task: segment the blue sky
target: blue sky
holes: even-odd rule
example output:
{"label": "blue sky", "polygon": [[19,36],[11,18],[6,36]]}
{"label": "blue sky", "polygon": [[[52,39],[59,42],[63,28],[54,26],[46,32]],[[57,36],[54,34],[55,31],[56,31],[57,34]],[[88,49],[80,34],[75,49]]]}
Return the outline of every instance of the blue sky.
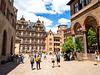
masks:
{"label": "blue sky", "polygon": [[70,7],[66,5],[69,1],[70,0],[14,0],[14,4],[17,9],[18,9],[18,13],[17,17],[18,21],[22,16],[23,15],[27,22],[29,20],[32,22],[36,22],[38,19],[39,17],[40,21],[44,21],[44,22],[46,29],[47,33],[50,29],[55,33],[57,33],[57,31],[58,27],[56,26],[60,25],[65,24],[63,25],[68,25],[69,28],[71,26],[70,15]]}

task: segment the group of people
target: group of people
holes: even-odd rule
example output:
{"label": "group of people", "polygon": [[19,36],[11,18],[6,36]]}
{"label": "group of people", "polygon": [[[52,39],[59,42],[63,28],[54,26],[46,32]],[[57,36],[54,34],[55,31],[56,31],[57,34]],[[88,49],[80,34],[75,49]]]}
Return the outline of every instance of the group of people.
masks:
{"label": "group of people", "polygon": [[17,64],[21,63],[19,62],[24,63],[23,60],[24,62],[24,57],[21,53],[20,55],[16,54],[11,54],[10,58],[13,63],[14,61],[18,63]]}
{"label": "group of people", "polygon": [[60,54],[58,52],[55,57],[55,55],[52,55],[51,59],[52,61],[52,68],[54,68],[55,64],[55,60],[57,63],[58,67],[60,67]]}
{"label": "group of people", "polygon": [[41,55],[39,53],[38,55],[34,54],[36,55],[31,55],[30,60],[31,65],[31,69],[34,70],[33,66],[36,61],[36,66],[37,70],[41,69],[40,66],[41,59]]}

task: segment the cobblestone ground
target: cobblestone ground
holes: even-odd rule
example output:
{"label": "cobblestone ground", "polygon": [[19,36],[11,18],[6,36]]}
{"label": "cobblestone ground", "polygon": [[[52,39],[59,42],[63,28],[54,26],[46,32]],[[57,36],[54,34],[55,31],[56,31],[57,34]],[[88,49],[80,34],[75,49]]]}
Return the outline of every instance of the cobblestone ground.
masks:
{"label": "cobblestone ground", "polygon": [[[48,55],[46,60],[45,61],[42,57],[41,68],[41,70],[36,70],[38,69],[32,70],[31,71],[30,63],[30,59],[29,61],[28,56],[25,56],[24,64],[21,64],[19,65],[14,69],[7,74],[8,75],[100,75],[100,66],[97,66],[93,65],[97,62],[85,61],[80,62],[76,61],[63,61],[63,58],[61,58],[61,65],[60,63],[61,67],[57,67],[56,63],[54,68],[52,68],[52,66],[50,58],[51,60],[51,56]],[[36,64],[34,64],[34,68],[36,68]]]}

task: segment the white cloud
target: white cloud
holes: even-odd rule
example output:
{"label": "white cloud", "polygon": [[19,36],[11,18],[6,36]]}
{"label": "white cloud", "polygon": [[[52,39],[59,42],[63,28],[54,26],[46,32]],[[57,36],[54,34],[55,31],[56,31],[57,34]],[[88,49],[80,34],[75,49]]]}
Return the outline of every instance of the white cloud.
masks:
{"label": "white cloud", "polygon": [[[15,0],[15,2],[14,3],[16,7],[21,9],[21,10],[33,13],[42,13],[55,14],[57,13],[60,14],[68,10],[70,10],[69,6],[65,5],[67,4],[69,0]],[[49,3],[53,4],[50,6],[52,10],[47,10],[45,5],[51,4]]]}
{"label": "white cloud", "polygon": [[[46,30],[49,31],[50,29],[55,33],[57,33],[57,29],[58,29],[57,25],[52,27],[49,26],[51,26],[53,22],[49,19],[48,19],[45,17],[35,15],[39,13],[40,14],[44,14],[42,13],[47,14],[45,13],[50,14],[58,14],[56,13],[61,14],[66,11],[69,10],[69,6],[66,5],[68,1],[71,1],[69,0],[14,0],[14,5],[18,10],[18,16],[17,14],[18,18],[18,21],[22,16],[23,14],[25,18],[27,20],[25,21],[31,20],[31,22],[35,22],[39,19],[37,18],[40,18],[40,21],[44,21],[44,25],[46,26]],[[63,24],[63,23],[67,24],[68,21],[69,23],[69,20],[65,19],[60,19],[60,22],[59,23]],[[51,7],[51,10],[47,10],[45,5],[49,5],[47,4],[51,4],[50,9]]]}
{"label": "white cloud", "polygon": [[62,26],[62,24],[67,25],[69,21],[70,23],[71,21],[70,20],[63,18],[62,18],[58,20],[58,24],[59,22]]}
{"label": "white cloud", "polygon": [[56,26],[52,27],[46,27],[46,31],[49,32],[50,29],[53,33],[57,34],[58,27]]}
{"label": "white cloud", "polygon": [[39,17],[40,21],[44,21],[44,25],[47,26],[48,26],[52,25],[52,21],[51,20],[44,17],[38,16],[35,15],[35,14],[24,12],[26,11],[20,10],[18,12],[18,21],[22,16],[23,15],[26,21],[30,20],[32,22],[36,22],[38,19]]}
{"label": "white cloud", "polygon": [[53,8],[51,9],[60,14],[68,10],[70,10],[70,7],[67,5],[66,4],[71,0],[53,0],[52,4],[54,5],[50,6]]}

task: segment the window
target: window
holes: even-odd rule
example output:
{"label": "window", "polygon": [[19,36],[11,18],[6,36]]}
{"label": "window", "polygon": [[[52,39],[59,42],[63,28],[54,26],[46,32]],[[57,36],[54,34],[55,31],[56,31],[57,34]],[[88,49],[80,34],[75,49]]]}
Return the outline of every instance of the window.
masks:
{"label": "window", "polygon": [[52,43],[49,43],[49,45],[52,45]]}
{"label": "window", "polygon": [[23,39],[23,43],[25,43],[25,39]]}
{"label": "window", "polygon": [[27,47],[27,50],[29,50],[29,47]]}
{"label": "window", "polygon": [[27,42],[30,43],[30,39],[27,39]]}
{"label": "window", "polygon": [[34,35],[32,32],[32,37]]}
{"label": "window", "polygon": [[21,32],[19,32],[19,35],[21,35]]}
{"label": "window", "polygon": [[23,47],[23,50],[25,50],[25,47]]}
{"label": "window", "polygon": [[52,41],[51,37],[49,40]]}
{"label": "window", "polygon": [[52,51],[52,48],[49,48],[49,51]]}
{"label": "window", "polygon": [[76,3],[75,6],[75,13],[78,12],[78,3]]}
{"label": "window", "polygon": [[50,35],[51,37],[51,32]]}
{"label": "window", "polygon": [[23,32],[23,35],[25,35],[25,32]]}
{"label": "window", "polygon": [[33,47],[30,48],[33,50]]}
{"label": "window", "polygon": [[38,30],[38,28],[35,29]]}
{"label": "window", "polygon": [[30,33],[28,33],[28,36],[30,36]]}
{"label": "window", "polygon": [[90,2],[91,4],[91,0],[86,0],[86,4],[87,6]]}
{"label": "window", "polygon": [[84,6],[84,0],[80,0],[80,11]]}
{"label": "window", "polygon": [[23,29],[26,29],[26,26],[23,26]]}

